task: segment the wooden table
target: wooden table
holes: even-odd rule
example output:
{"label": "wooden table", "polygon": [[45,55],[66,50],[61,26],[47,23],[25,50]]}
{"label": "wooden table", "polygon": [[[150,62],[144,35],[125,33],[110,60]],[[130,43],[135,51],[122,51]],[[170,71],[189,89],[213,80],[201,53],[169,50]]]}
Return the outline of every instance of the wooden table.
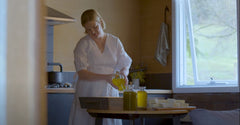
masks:
{"label": "wooden table", "polygon": [[140,110],[134,111],[116,110],[107,110],[91,109],[87,109],[87,111],[92,117],[96,117],[95,125],[102,125],[102,119],[105,118],[125,119],[129,119],[131,125],[132,125],[136,124],[134,123],[135,119],[140,118],[141,120],[141,124],[144,125],[145,123],[145,118],[147,117],[151,117],[168,118],[172,118],[173,120],[174,125],[180,125],[180,118],[185,116],[190,110],[195,109],[195,107],[190,107],[192,108],[171,108],[165,109],[167,108],[161,109],[154,109]]}

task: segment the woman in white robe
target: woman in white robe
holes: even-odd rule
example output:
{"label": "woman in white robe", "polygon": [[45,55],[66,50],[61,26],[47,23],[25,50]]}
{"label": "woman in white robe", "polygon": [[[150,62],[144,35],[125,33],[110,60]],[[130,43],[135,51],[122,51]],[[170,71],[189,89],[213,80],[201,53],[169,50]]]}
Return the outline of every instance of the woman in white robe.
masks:
{"label": "woman in white robe", "polygon": [[[78,74],[78,81],[76,86],[76,90],[72,107],[69,119],[69,125],[95,125],[95,119],[89,115],[85,109],[81,109],[78,97],[96,97],[105,96],[118,97],[119,95],[117,88],[112,82],[112,78],[116,71],[120,71],[121,74],[125,76],[126,85],[128,81],[127,77],[132,60],[125,51],[120,39],[108,33],[106,33],[102,30],[105,28],[105,24],[101,16],[95,10],[91,9],[84,12],[81,17],[81,21],[82,25],[85,29],[87,35],[81,39],[77,44],[74,50],[74,60],[76,71]],[[122,121],[118,119],[103,119],[103,125],[121,125]]]}

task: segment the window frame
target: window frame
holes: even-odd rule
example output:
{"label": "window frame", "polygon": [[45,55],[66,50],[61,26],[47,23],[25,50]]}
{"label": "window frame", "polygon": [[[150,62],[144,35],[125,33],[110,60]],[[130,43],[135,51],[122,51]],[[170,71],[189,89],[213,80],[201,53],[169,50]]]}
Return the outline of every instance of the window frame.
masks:
{"label": "window frame", "polygon": [[[180,64],[181,65],[183,65],[186,63],[183,63],[184,60],[180,58],[179,59],[179,55],[185,52],[180,51],[180,53],[176,53],[177,52],[179,52],[179,47],[176,46],[186,47],[185,45],[181,45],[179,41],[181,40],[185,40],[187,38],[183,37],[180,37],[180,35],[186,36],[184,31],[180,31],[181,29],[185,29],[183,28],[179,28],[178,26],[182,27],[184,26],[179,24],[184,23],[181,21],[185,21],[184,18],[179,17],[179,15],[183,15],[185,13],[181,13],[182,9],[180,9],[185,1],[186,0],[173,0],[172,3],[172,46],[172,84],[173,92],[176,93],[190,93],[209,92],[239,92],[239,85],[240,87],[239,81],[239,77],[240,73],[238,73],[238,79],[237,77],[238,85],[237,87],[233,86],[226,87],[212,86],[197,86],[197,85],[185,87],[179,86],[181,84],[185,82],[187,80],[183,79],[182,74],[184,74],[184,72],[186,72],[184,68],[183,67],[180,71],[177,67],[177,65],[181,68]],[[239,49],[240,45],[239,42],[240,32],[239,27],[240,29],[240,23],[238,23],[237,26],[237,37],[238,35],[237,42],[238,40],[237,47],[237,53],[239,53]],[[239,4],[239,0],[236,0],[237,6],[237,22],[239,22],[240,20],[240,8],[239,10],[240,5]],[[239,62],[240,54],[238,54],[238,72],[240,71],[239,68]],[[176,63],[176,60],[180,60],[180,63]],[[177,18],[181,18],[180,20],[176,21]],[[181,6],[178,6],[178,4],[181,4]],[[194,82],[195,80],[198,78],[194,78]],[[194,76],[196,77],[195,74],[194,72]],[[179,34],[177,33],[178,31],[179,33]]]}

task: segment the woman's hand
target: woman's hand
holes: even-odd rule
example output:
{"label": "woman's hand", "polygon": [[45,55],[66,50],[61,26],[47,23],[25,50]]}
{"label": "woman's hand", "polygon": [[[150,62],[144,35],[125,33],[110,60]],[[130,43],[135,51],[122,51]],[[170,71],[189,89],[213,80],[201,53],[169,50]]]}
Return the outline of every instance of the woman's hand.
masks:
{"label": "woman's hand", "polygon": [[99,80],[104,80],[110,84],[115,88],[117,89],[119,88],[112,83],[112,78],[116,75],[114,74],[99,74],[95,73],[85,70],[81,70],[78,72],[79,78],[79,79],[84,80],[94,81]]}
{"label": "woman's hand", "polygon": [[120,71],[120,75],[121,73],[124,77],[125,81],[125,86],[127,86],[129,81],[127,76],[129,73],[129,68],[125,67],[123,67]]}
{"label": "woman's hand", "polygon": [[120,74],[124,76],[125,84],[125,86],[127,86],[129,81],[128,82],[128,77],[123,73],[120,72]]}
{"label": "woman's hand", "polygon": [[106,76],[105,80],[115,88],[118,89],[118,87],[112,83],[112,78],[116,75],[114,74],[110,74],[106,75]]}

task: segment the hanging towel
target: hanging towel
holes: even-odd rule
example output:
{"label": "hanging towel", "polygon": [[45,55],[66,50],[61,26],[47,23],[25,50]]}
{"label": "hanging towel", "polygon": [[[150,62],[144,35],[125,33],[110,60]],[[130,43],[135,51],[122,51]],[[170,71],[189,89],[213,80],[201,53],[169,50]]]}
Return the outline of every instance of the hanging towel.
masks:
{"label": "hanging towel", "polygon": [[167,57],[169,53],[168,39],[167,41],[168,35],[167,36],[168,30],[168,26],[166,25],[168,24],[162,23],[160,32],[159,37],[157,43],[158,44],[157,47],[155,57],[159,63],[160,62],[163,66],[166,66],[167,62]]}

